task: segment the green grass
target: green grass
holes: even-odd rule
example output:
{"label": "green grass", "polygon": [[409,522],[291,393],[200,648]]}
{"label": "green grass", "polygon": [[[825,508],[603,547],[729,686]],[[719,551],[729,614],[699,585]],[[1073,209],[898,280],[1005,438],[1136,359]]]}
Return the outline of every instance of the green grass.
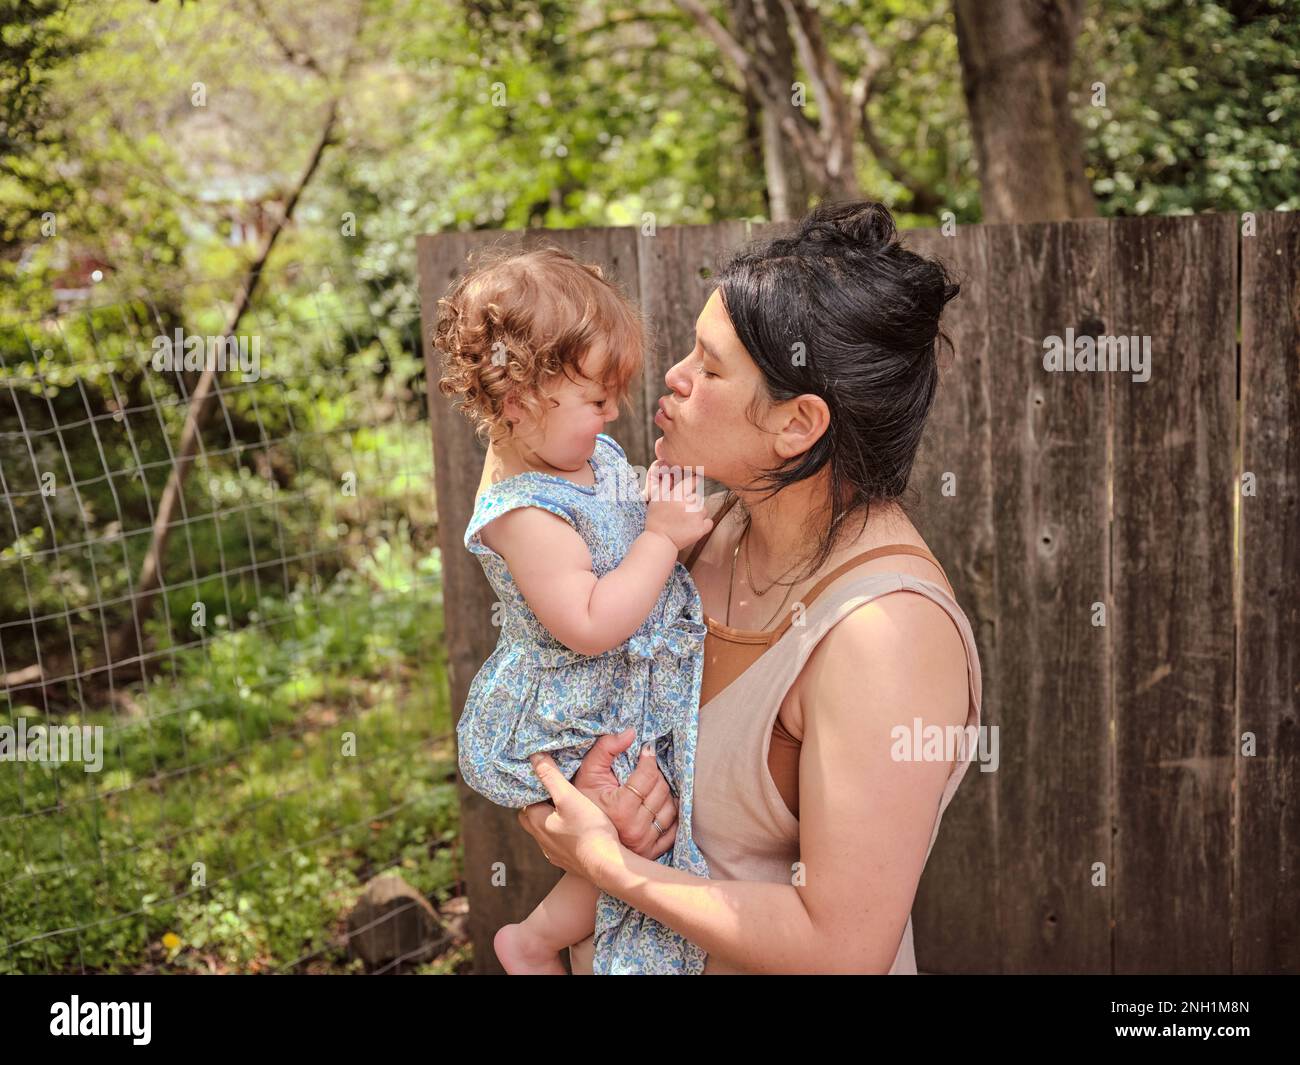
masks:
{"label": "green grass", "polygon": [[[417,561],[401,541],[387,556],[348,572],[319,596],[300,590],[286,599],[262,601],[252,626],[209,635],[202,646],[182,647],[159,660],[162,675],[114,703],[102,691],[86,701],[104,710],[48,723],[103,726],[103,771],[87,774],[79,764],[5,763],[0,780],[0,972],[360,971],[344,944],[346,915],[369,877],[394,869],[436,905],[459,892],[454,737],[446,686],[437,555]],[[451,972],[467,964],[467,950],[459,946],[415,971]],[[36,707],[14,706],[9,724],[26,713],[29,727],[44,720]]]}

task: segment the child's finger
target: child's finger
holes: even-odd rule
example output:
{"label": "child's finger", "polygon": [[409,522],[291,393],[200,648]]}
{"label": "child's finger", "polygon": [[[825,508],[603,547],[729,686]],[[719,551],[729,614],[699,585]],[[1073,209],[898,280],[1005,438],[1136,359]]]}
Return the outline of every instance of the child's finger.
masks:
{"label": "child's finger", "polygon": [[544,753],[536,753],[530,756],[530,762],[536,775],[546,789],[557,810],[564,803],[569,801],[571,797],[576,791],[571,783],[563,776],[550,756]]}

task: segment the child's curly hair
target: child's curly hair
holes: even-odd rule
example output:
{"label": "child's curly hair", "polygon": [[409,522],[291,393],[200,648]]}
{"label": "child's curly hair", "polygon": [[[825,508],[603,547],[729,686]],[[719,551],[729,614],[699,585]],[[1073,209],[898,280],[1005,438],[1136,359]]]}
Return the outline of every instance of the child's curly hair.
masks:
{"label": "child's curly hair", "polygon": [[437,388],[446,397],[458,397],[457,407],[472,423],[481,442],[486,434],[495,445],[511,438],[515,426],[504,414],[504,401],[511,395],[539,421],[543,414],[542,382],[562,371],[578,377],[583,358],[599,345],[607,353],[600,381],[620,404],[627,395],[630,381],[641,372],[646,341],[643,320],[638,310],[595,264],[582,263],[561,248],[545,247],[520,253],[488,250],[440,301],[433,343],[442,356],[442,375]]}

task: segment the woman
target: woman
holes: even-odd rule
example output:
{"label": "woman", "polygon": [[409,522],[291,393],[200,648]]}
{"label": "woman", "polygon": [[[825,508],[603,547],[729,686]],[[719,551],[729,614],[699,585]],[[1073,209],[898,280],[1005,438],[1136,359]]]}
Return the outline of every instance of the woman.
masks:
{"label": "woman", "polygon": [[[980,718],[980,670],[973,635],[941,568],[900,506],[936,387],[940,313],[958,291],[940,266],[901,247],[889,212],[880,204],[838,203],[817,208],[788,236],[743,250],[725,266],[697,322],[696,347],[664,377],[671,392],[660,401],[656,458],[669,467],[698,467],[728,490],[709,497],[712,531],[680,556],[697,584],[708,621],[695,776],[694,829],[712,876],[703,879],[652,861],[670,845],[675,807],[651,757],[622,788],[608,770],[610,755],[632,737],[602,739],[570,785],[543,754],[533,764],[553,800],[521,810],[520,819],[552,864],[577,873],[700,945],[709,955],[706,973],[915,973],[910,908],[942,814],[969,765]],[[966,727],[961,748],[917,753],[901,740],[935,727],[951,738]],[[590,939],[571,950],[574,974],[591,973]]]}

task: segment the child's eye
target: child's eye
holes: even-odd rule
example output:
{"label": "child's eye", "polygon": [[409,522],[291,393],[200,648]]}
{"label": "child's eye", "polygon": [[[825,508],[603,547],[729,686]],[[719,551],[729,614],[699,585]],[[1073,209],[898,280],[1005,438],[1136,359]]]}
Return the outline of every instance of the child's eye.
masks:
{"label": "child's eye", "polygon": [[719,375],[710,372],[706,370],[701,366],[700,370],[701,374],[707,378],[713,378]]}

